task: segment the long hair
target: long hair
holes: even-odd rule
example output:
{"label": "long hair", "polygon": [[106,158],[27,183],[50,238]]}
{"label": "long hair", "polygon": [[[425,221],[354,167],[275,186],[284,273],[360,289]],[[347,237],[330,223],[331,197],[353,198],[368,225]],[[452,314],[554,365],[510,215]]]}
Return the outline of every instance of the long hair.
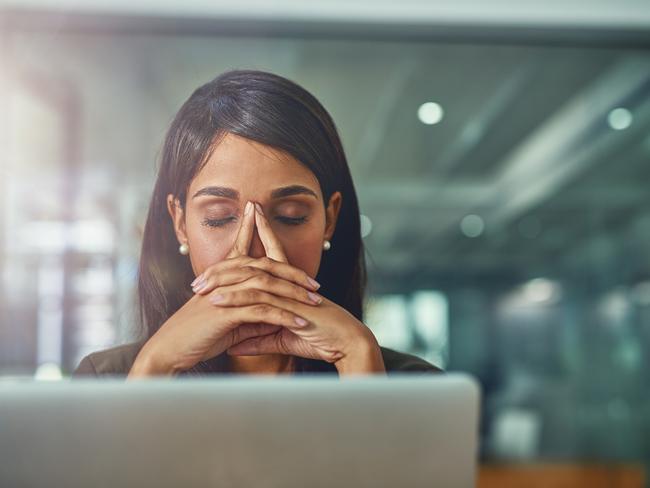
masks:
{"label": "long hair", "polygon": [[188,285],[194,278],[189,259],[178,252],[178,244],[172,221],[167,210],[166,197],[172,193],[184,207],[190,183],[206,162],[217,142],[228,132],[284,151],[306,166],[317,177],[326,205],[334,191],[341,191],[342,201],[330,251],[324,252],[316,279],[322,284],[319,293],[348,310],[358,319],[362,320],[366,274],[358,203],[347,161],[335,124],[326,110],[314,96],[297,84],[283,77],[267,72],[251,70],[230,70],[196,89],[177,113],[165,137],[159,169],[145,224],[140,261],[138,283],[140,317],[147,339],[193,295]]}

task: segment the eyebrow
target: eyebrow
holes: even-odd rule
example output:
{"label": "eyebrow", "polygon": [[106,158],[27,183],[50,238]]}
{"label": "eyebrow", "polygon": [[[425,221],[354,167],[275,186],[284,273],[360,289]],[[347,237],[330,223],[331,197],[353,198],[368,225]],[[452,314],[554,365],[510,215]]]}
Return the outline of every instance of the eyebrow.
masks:
{"label": "eyebrow", "polygon": [[[193,196],[194,199],[200,196],[212,196],[225,198],[235,200],[239,200],[240,195],[238,191],[232,188],[216,186],[210,186],[198,190]],[[299,185],[292,185],[289,186],[278,188],[271,192],[271,199],[277,199],[294,195],[303,194],[313,196],[314,198],[318,198],[315,192],[305,186]]]}

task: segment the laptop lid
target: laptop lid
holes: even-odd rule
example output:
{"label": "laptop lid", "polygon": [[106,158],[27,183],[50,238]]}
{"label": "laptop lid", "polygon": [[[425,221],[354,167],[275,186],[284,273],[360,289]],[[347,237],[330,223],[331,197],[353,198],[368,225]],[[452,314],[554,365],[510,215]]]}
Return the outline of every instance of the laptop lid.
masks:
{"label": "laptop lid", "polygon": [[54,383],[38,382],[0,383],[0,486],[36,486],[97,487],[131,486],[179,487],[240,486],[244,487],[379,486],[419,487],[423,486],[468,487],[475,485],[478,426],[479,392],[476,382],[466,375],[449,374],[430,377],[394,376],[387,378],[367,377],[342,380],[330,377],[241,377],[136,381],[112,380],[78,380]]}

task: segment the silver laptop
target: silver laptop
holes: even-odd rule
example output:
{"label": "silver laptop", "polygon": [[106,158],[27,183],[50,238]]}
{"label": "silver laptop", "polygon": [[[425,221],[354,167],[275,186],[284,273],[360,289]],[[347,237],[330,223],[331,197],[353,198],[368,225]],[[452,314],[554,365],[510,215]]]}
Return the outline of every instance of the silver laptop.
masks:
{"label": "silver laptop", "polygon": [[475,485],[479,398],[479,390],[475,381],[466,375],[448,374],[430,377],[395,376],[346,379],[315,377],[242,377],[211,379],[182,379],[127,382],[123,380],[78,380],[63,382],[0,382],[0,486],[59,487],[364,487],[471,487]]}

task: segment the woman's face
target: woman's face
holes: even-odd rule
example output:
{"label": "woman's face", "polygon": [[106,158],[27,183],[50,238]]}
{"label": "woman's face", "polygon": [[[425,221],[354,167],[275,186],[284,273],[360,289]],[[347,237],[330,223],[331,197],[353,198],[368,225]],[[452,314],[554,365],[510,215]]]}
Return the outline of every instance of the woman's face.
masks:
{"label": "woman's face", "polygon": [[[335,192],[325,207],[318,181],[311,171],[291,156],[268,146],[228,133],[214,149],[208,161],[192,181],[187,194],[184,213],[177,199],[169,194],[167,203],[179,243],[188,243],[190,263],[196,276],[209,266],[226,258],[234,243],[247,201],[258,202],[278,239],[282,244],[289,263],[315,278],[320,265],[323,241],[333,235],[341,203],[341,193]],[[255,258],[266,256],[256,228],[248,255]]]}

